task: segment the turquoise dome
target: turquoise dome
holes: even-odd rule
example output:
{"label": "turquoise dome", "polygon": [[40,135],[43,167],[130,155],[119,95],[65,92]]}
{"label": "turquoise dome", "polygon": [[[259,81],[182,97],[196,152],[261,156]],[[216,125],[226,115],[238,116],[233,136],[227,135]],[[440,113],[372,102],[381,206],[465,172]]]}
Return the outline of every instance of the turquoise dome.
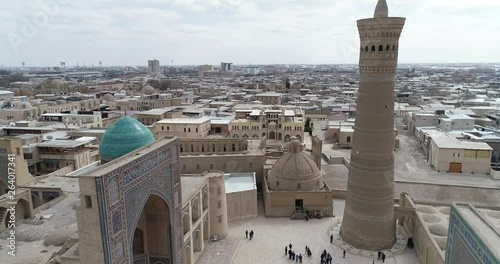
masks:
{"label": "turquoise dome", "polygon": [[127,154],[152,142],[156,140],[149,129],[137,120],[127,116],[125,116],[114,123],[111,127],[107,129],[102,138],[99,147],[99,152],[102,162],[104,163]]}

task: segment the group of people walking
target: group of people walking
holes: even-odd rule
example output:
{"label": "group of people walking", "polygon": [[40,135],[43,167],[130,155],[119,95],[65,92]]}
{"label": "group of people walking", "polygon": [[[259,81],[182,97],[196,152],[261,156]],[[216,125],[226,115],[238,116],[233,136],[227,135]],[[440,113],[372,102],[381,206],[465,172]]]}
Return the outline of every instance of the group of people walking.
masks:
{"label": "group of people walking", "polygon": [[[333,260],[332,256],[325,250],[324,250],[321,255],[321,264],[332,264],[332,260]],[[345,250],[344,252],[344,257],[345,255]]]}
{"label": "group of people walking", "polygon": [[250,240],[252,239],[254,235],[254,231],[252,229],[250,232],[247,230],[246,229],[245,234],[246,238]]}
{"label": "group of people walking", "polygon": [[[292,245],[291,243],[287,246],[285,246],[285,255],[289,254],[288,255],[290,260],[294,261],[297,263],[302,263],[303,259],[303,258],[302,254],[298,254],[292,250]],[[307,253],[309,257],[310,256],[307,252],[308,252],[308,247],[306,246],[306,255]]]}
{"label": "group of people walking", "polygon": [[[285,255],[288,255],[289,259],[298,263],[303,263],[303,255],[292,250],[292,245],[291,243],[287,246],[285,246]],[[333,258],[326,250],[323,250],[321,256],[321,264],[332,264]],[[385,263],[386,256],[384,252],[378,250],[378,260],[382,260],[382,263]],[[407,243],[407,247],[411,249],[414,247],[413,238],[409,236]],[[310,249],[306,244],[305,249],[305,256],[311,259],[312,253]],[[247,238],[252,239],[254,233],[252,229],[249,233],[248,230],[245,233]],[[347,257],[346,256],[346,252],[347,251],[343,250],[343,258]],[[333,243],[333,234],[330,237],[330,243]],[[375,263],[375,261],[372,262]]]}
{"label": "group of people walking", "polygon": [[386,258],[386,256],[383,252],[379,251],[378,252],[378,260],[382,260],[382,263],[384,263]]}
{"label": "group of people walking", "polygon": [[[302,263],[304,258],[302,254],[301,253],[297,253],[291,248],[293,247],[291,243],[287,246],[285,246],[285,255],[288,255],[289,259],[296,262],[297,263]],[[332,264],[333,258],[330,253],[329,253],[325,250],[323,250],[321,256],[321,264]],[[312,252],[310,248],[306,245],[305,248],[305,256],[306,256],[310,259],[312,256]],[[343,256],[345,258],[346,253],[344,249]]]}

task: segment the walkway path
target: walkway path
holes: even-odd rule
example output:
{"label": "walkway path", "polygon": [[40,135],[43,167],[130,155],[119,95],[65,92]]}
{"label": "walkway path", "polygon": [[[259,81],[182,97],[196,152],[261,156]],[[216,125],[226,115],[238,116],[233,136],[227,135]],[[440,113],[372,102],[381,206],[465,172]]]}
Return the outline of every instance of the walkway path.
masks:
{"label": "walkway path", "polygon": [[[292,242],[293,248],[296,252],[304,254],[304,250],[306,245],[310,247],[313,255],[311,259],[304,258],[304,263],[320,263],[320,254],[325,248],[333,257],[333,263],[338,264],[352,263],[353,264],[371,264],[373,259],[364,257],[347,254],[345,259],[342,258],[342,250],[330,243],[329,239],[328,230],[334,222],[334,218],[330,218],[319,220],[313,219],[307,222],[300,220],[290,220],[286,218],[267,218],[263,215],[262,200],[259,200],[259,217],[254,219],[239,221],[230,223],[230,232],[229,237],[241,237],[242,241],[237,252],[233,263],[237,264],[256,263],[273,264],[292,263],[284,253],[285,246]],[[414,251],[407,250],[404,254],[395,257],[387,258],[385,263],[392,264],[416,264],[420,263]],[[335,201],[334,213],[339,217],[343,211],[343,201]],[[245,230],[254,230],[255,234],[254,239],[250,240],[245,239]],[[382,262],[375,260],[375,264]]]}

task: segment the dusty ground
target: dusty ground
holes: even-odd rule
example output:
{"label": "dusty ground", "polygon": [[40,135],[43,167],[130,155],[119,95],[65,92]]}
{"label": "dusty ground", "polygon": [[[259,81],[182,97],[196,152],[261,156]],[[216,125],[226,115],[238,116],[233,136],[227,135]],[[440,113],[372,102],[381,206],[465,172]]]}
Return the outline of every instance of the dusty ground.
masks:
{"label": "dusty ground", "polygon": [[[398,137],[400,140],[400,148],[396,150],[395,157],[395,195],[397,198],[400,192],[408,192],[415,199],[421,201],[437,201],[446,203],[459,202],[469,202],[477,205],[500,206],[500,180],[495,180],[487,175],[478,175],[439,173],[435,172],[427,165],[424,153],[416,141],[415,137],[410,134],[408,130],[403,130],[401,124],[400,120],[396,120],[396,126],[398,129]],[[326,173],[325,179],[329,186],[335,189],[346,189],[347,185],[348,169],[342,165],[330,165],[323,161],[322,168]],[[350,159],[350,149],[333,149],[333,144],[323,143],[323,153],[329,156],[342,156]],[[323,139],[326,131],[320,129],[327,123],[321,122],[316,122],[314,134]],[[306,146],[310,146],[310,138],[308,135],[305,139]]]}
{"label": "dusty ground", "polygon": [[[229,239],[239,238],[240,243],[235,256],[233,263],[237,264],[258,263],[270,264],[293,263],[284,253],[284,247],[291,243],[296,252],[303,254],[306,245],[312,250],[312,259],[304,258],[303,263],[320,263],[320,252],[326,249],[333,257],[333,263],[343,264],[347,263],[364,264],[362,263],[370,264],[375,260],[377,264],[382,262],[374,259],[359,256],[347,254],[346,259],[342,258],[342,250],[341,250],[329,242],[328,229],[334,223],[334,218],[318,220],[314,219],[308,222],[301,220],[290,220],[286,218],[265,218],[261,199],[259,199],[259,217],[254,219],[238,221],[230,223]],[[414,250],[407,250],[404,254],[394,257],[386,259],[385,263],[394,264],[413,264],[420,263]],[[344,201],[334,201],[334,213],[339,217],[343,214]],[[254,230],[255,234],[254,239],[250,240],[245,239],[245,230]],[[228,253],[218,252],[222,255]],[[231,262],[219,262],[222,264]]]}

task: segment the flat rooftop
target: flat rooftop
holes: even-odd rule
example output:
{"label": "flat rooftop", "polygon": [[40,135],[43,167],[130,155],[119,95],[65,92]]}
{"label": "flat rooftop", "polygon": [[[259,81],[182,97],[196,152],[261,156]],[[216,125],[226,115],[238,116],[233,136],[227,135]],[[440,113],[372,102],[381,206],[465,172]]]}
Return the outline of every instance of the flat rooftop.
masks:
{"label": "flat rooftop", "polygon": [[2,127],[2,129],[7,130],[34,130],[47,131],[51,131],[56,129],[49,127]]}
{"label": "flat rooftop", "polygon": [[38,147],[56,147],[69,148],[73,148],[84,145],[85,145],[97,139],[94,137],[82,137],[75,140],[53,140],[37,144]]}
{"label": "flat rooftop", "polygon": [[65,193],[80,193],[78,179],[61,176],[51,176],[47,177],[41,176],[39,177],[34,177],[32,181],[25,185],[24,187],[33,188],[49,188],[61,189]]}
{"label": "flat rooftop", "polygon": [[210,121],[210,118],[206,116],[199,118],[180,118],[164,119],[157,122],[157,124],[199,124]]}
{"label": "flat rooftop", "polygon": [[255,173],[253,172],[251,173],[232,173],[224,174],[225,178],[225,181],[226,193],[243,192],[241,191],[257,190],[255,178]]}
{"label": "flat rooftop", "polygon": [[230,119],[211,119],[211,124],[221,125],[225,125],[229,124],[232,120]]}
{"label": "flat rooftop", "polygon": [[91,169],[84,174],[77,176],[90,177],[100,177],[114,170],[119,167],[123,166],[134,160],[139,158],[147,154],[155,149],[156,147],[166,145],[173,141],[177,139],[176,137],[173,138],[163,137],[151,143],[123,156],[104,164],[100,164]]}
{"label": "flat rooftop", "polygon": [[432,139],[439,148],[450,149],[465,149],[486,150],[493,150],[487,143],[481,142],[476,142],[465,140],[460,140],[447,134],[442,132],[438,133],[432,133],[431,136]]}
{"label": "flat rooftop", "polygon": [[68,177],[76,177],[84,175],[86,175],[90,172],[97,168],[97,167],[101,165],[101,161],[97,161],[90,164],[72,172],[66,175]]}
{"label": "flat rooftop", "polygon": [[146,111],[138,112],[134,113],[137,115],[160,115],[164,114],[168,112],[171,112],[175,110],[175,108],[169,107],[165,108],[162,108],[154,109]]}
{"label": "flat rooftop", "polygon": [[200,175],[193,175],[189,176],[185,175],[181,175],[182,195],[182,201],[183,205],[190,200],[193,195],[207,180],[207,178]]}
{"label": "flat rooftop", "polygon": [[261,93],[254,95],[257,96],[270,96],[277,97],[282,95],[282,94],[274,92],[267,92],[265,93]]}

